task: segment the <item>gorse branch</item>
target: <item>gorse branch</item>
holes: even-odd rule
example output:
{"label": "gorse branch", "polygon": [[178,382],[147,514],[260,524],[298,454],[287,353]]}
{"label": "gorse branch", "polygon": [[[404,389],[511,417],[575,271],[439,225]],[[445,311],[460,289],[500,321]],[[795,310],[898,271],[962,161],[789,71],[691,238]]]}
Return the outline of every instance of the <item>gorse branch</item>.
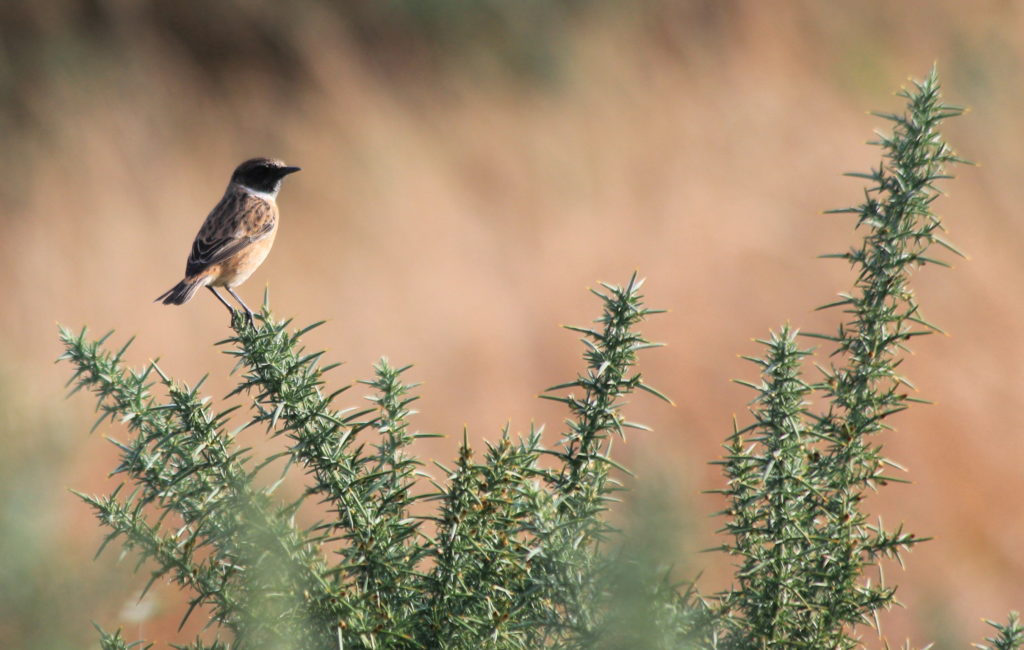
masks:
{"label": "gorse branch", "polygon": [[998,632],[997,636],[986,638],[986,641],[994,645],[974,644],[974,647],[984,650],[1017,650],[1024,646],[1024,626],[1021,625],[1018,612],[1014,611],[1009,614],[1008,621],[1005,625],[997,622],[987,620],[986,623]]}
{"label": "gorse branch", "polygon": [[[575,417],[566,421],[569,430],[563,442],[563,450],[553,453],[564,465],[566,471],[558,477],[557,486],[567,496],[584,489],[585,479],[596,479],[598,483],[591,487],[601,490],[601,472],[593,473],[585,471],[595,464],[607,464],[612,434],[625,438],[625,428],[641,428],[624,420],[619,409],[621,405],[618,400],[638,389],[645,390],[667,401],[665,397],[643,382],[640,374],[632,371],[638,351],[661,345],[647,341],[634,328],[649,315],[662,312],[645,308],[639,291],[643,283],[634,274],[627,285],[621,288],[606,284],[602,285],[606,292],[591,290],[604,302],[604,312],[597,322],[601,328],[566,326],[570,330],[585,334],[581,340],[586,347],[584,358],[588,365],[586,373],[579,375],[575,381],[549,388],[544,398],[564,403]],[[557,392],[575,388],[583,390],[582,398],[574,393],[560,397]],[[565,500],[565,507],[571,507],[572,500]]]}
{"label": "gorse branch", "polygon": [[[726,647],[851,648],[861,644],[854,628],[873,619],[875,612],[894,603],[894,588],[865,574],[881,557],[899,558],[899,552],[923,540],[909,533],[869,524],[861,505],[867,493],[895,479],[887,471],[899,466],[883,457],[881,445],[869,436],[887,428],[885,420],[914,401],[905,392],[910,383],[896,372],[909,339],[936,329],[922,318],[908,280],[913,269],[940,261],[930,256],[933,244],[957,252],[941,235],[941,220],[930,210],[946,165],[960,161],[944,142],[938,129],[942,121],[962,112],[941,102],[936,71],[901,95],[909,102],[904,115],[882,115],[894,123],[893,132],[874,142],[883,149],[883,164],[868,174],[851,174],[871,181],[862,205],[833,212],[857,215],[857,228],[866,230],[859,246],[835,257],[847,260],[856,271],[854,290],[823,308],[842,308],[845,318],[834,335],[809,335],[835,344],[831,363],[822,369],[824,380],[809,386],[801,376],[801,359],[810,353],[795,346],[794,333],[787,327],[767,341],[765,357],[750,359],[762,367],[763,383],[749,385],[758,392],[752,411],[756,423],[732,435],[723,464],[729,483],[724,491],[730,504],[724,529],[733,539],[721,548],[738,558],[737,586],[720,596],[720,615],[727,631]],[[806,403],[812,394],[827,405],[822,414],[811,414]]]}
{"label": "gorse branch", "polygon": [[816,474],[826,496],[823,505],[828,515],[824,534],[846,542],[841,543],[827,574],[850,598],[837,600],[829,606],[829,619],[851,627],[894,602],[893,590],[879,578],[874,584],[863,580],[864,570],[882,557],[899,558],[899,551],[922,541],[914,535],[869,524],[860,504],[867,492],[896,479],[888,472],[899,466],[882,456],[882,447],[869,437],[887,427],[885,420],[915,400],[906,393],[910,384],[897,370],[909,339],[937,329],[923,318],[909,283],[911,272],[929,263],[945,264],[930,255],[933,244],[956,253],[956,249],[941,237],[942,222],[930,209],[939,192],[934,183],[946,177],[945,166],[961,161],[942,139],[939,127],[945,119],[959,115],[962,110],[942,103],[934,68],[925,80],[900,93],[908,101],[906,114],[882,116],[894,123],[893,132],[874,143],[882,148],[884,163],[869,175],[874,184],[861,205],[840,212],[857,214],[857,226],[868,229],[860,247],[843,255],[857,274],[854,291],[844,298],[843,312],[849,316],[834,335],[836,361],[824,371],[824,380],[815,386],[829,405],[817,419],[816,428],[825,443]]}
{"label": "gorse branch", "polygon": [[815,608],[834,598],[830,585],[807,579],[820,574],[827,559],[820,556],[822,538],[815,521],[818,516],[817,489],[811,476],[812,452],[816,437],[807,425],[806,398],[812,389],[801,379],[801,362],[811,351],[798,348],[795,341],[796,333],[787,326],[768,340],[758,341],[767,348],[764,358],[746,357],[761,367],[764,380],[759,384],[745,384],[757,391],[751,411],[755,421],[750,426],[736,431],[726,445],[726,459],[715,463],[723,466],[729,487],[718,491],[730,498],[730,509],[723,513],[731,517],[722,530],[735,540],[721,548],[741,561],[735,575],[738,585],[723,597],[723,609],[728,615],[725,620],[732,626],[732,647],[826,647],[826,637],[816,633]]}
{"label": "gorse branch", "polygon": [[[409,618],[410,594],[417,590],[415,567],[426,552],[417,536],[418,524],[410,515],[409,508],[416,499],[409,490],[417,463],[404,453],[416,436],[406,433],[410,386],[401,382],[401,374],[408,368],[394,369],[384,360],[376,368],[376,378],[368,383],[375,391],[376,408],[335,410],[331,402],[348,387],[329,394],[322,392],[323,374],[335,366],[319,367],[320,352],[309,354],[299,345],[301,336],[322,323],[289,334],[286,323],[273,323],[264,307],[264,329],[239,328],[228,353],[237,357],[244,370],[243,380],[232,394],[244,392],[253,395],[254,421],[266,423],[274,434],[289,437],[288,462],[300,464],[312,479],[306,494],[315,494],[332,509],[332,518],[311,528],[323,542],[342,542],[339,552],[343,562],[331,573],[338,590],[346,594],[344,627],[357,636],[383,627],[393,634],[411,635],[397,626]],[[376,446],[368,446],[363,438],[373,432],[379,437]]]}
{"label": "gorse branch", "polygon": [[625,437],[626,428],[645,428],[626,421],[621,413],[622,399],[640,388],[668,401],[663,395],[643,382],[641,374],[634,371],[638,351],[660,345],[646,340],[634,328],[648,316],[659,312],[645,307],[640,289],[644,283],[634,275],[624,287],[602,285],[604,291],[592,290],[604,303],[603,313],[595,322],[597,327],[566,327],[584,335],[586,370],[573,381],[550,388],[543,397],[565,404],[574,417],[565,421],[568,429],[559,449],[547,452],[558,460],[558,469],[544,475],[557,517],[537,518],[535,533],[551,551],[541,554],[537,561],[548,580],[546,597],[557,603],[562,625],[585,636],[593,635],[598,622],[601,605],[594,578],[603,568],[593,563],[600,558],[593,551],[615,530],[602,515],[619,483],[609,478],[609,470],[616,465],[610,455],[614,436]]}
{"label": "gorse branch", "polygon": [[[112,530],[105,544],[121,537],[125,545],[156,564],[149,584],[166,576],[193,594],[186,618],[197,606],[212,606],[212,620],[226,626],[241,640],[252,634],[259,638],[266,637],[265,621],[244,618],[242,604],[274,598],[273,594],[311,593],[318,597],[305,602],[294,598],[281,610],[273,628],[301,641],[310,620],[331,616],[332,593],[322,578],[324,570],[321,558],[307,538],[291,524],[288,509],[270,501],[269,491],[253,486],[254,471],[247,467],[245,449],[236,447],[222,429],[231,409],[214,415],[198,396],[198,391],[173,384],[154,363],[141,373],[124,370],[121,360],[125,347],[115,354],[101,349],[101,342],[89,342],[84,335],[62,330],[66,358],[76,365],[75,388],[88,388],[98,395],[104,417],[120,417],[132,439],[125,443],[114,441],[121,453],[121,462],[113,474],[126,476],[124,482],[109,497],[83,497],[95,510],[100,522]],[[159,405],[149,392],[156,374],[170,397]],[[275,569],[258,573],[238,570],[258,560],[263,567]]]}

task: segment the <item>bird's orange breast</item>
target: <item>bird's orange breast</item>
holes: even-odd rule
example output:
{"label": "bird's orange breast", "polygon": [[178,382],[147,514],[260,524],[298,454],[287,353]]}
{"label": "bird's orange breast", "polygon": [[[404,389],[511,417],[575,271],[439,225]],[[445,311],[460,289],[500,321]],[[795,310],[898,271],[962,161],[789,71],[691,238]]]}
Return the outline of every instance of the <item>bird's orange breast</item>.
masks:
{"label": "bird's orange breast", "polygon": [[221,286],[234,287],[244,283],[263,262],[269,253],[276,237],[277,229],[276,223],[272,231],[266,236],[243,249],[231,257],[210,267],[207,272],[211,277],[210,286]]}

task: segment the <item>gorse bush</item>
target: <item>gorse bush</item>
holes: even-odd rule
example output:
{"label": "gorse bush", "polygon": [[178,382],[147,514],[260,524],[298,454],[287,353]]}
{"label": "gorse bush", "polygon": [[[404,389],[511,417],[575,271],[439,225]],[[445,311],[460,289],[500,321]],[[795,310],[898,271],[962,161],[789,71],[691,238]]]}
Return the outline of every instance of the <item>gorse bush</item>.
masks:
{"label": "gorse bush", "polygon": [[[233,648],[488,647],[529,648],[572,645],[598,636],[604,610],[602,577],[607,561],[599,549],[614,531],[602,516],[617,485],[607,451],[613,438],[632,426],[620,412],[622,398],[638,389],[659,396],[634,369],[637,352],[652,346],[635,328],[651,311],[644,307],[635,276],[623,287],[606,286],[598,294],[605,310],[594,328],[583,328],[587,368],[573,381],[552,388],[546,396],[565,403],[572,416],[560,447],[543,448],[539,430],[515,440],[507,432],[478,459],[465,439],[454,464],[432,491],[413,491],[418,464],[406,451],[417,436],[408,432],[409,403],[415,399],[400,370],[382,360],[370,385],[373,407],[341,411],[332,405],[344,390],[326,393],[320,353],[306,353],[299,342],[310,327],[290,333],[287,322],[274,322],[265,304],[259,330],[236,318],[234,337],[224,342],[243,374],[233,395],[246,395],[251,414],[243,427],[228,432],[227,421],[238,405],[216,413],[195,387],[182,386],[164,375],[154,362],[138,373],[122,367],[123,348],[115,353],[79,334],[62,331],[67,358],[78,368],[73,381],[97,394],[102,417],[123,420],[131,438],[119,443],[124,484],[107,497],[84,497],[115,539],[155,566],[150,580],[171,579],[193,595],[189,609],[206,606],[214,623],[231,631]],[[241,430],[256,426],[288,439],[285,452],[259,459],[236,439]],[[301,499],[288,503],[274,498],[279,481],[260,480],[269,472],[285,473],[296,468],[305,472],[307,487]],[[327,505],[330,518],[304,529],[295,524],[295,514],[309,497]],[[410,511],[418,500],[434,504],[434,515],[414,516]],[[159,402],[150,390],[160,384],[169,398]],[[117,635],[104,637],[108,648],[122,643]],[[683,600],[669,613],[684,616]]]}
{"label": "gorse bush", "polygon": [[[734,586],[722,593],[701,596],[694,585],[678,584],[666,561],[633,549],[605,515],[619,490],[620,467],[610,456],[613,440],[643,426],[625,419],[624,400],[637,392],[664,399],[636,370],[637,353],[654,346],[637,329],[654,311],[645,306],[636,275],[622,286],[604,285],[596,293],[603,312],[591,327],[570,328],[583,336],[585,365],[575,378],[544,393],[567,409],[566,427],[558,445],[547,447],[538,428],[518,438],[505,431],[478,453],[465,436],[450,466],[438,465],[433,481],[409,449],[419,436],[409,426],[415,387],[403,379],[407,369],[382,361],[374,368],[369,405],[358,408],[336,406],[345,389],[328,390],[320,352],[306,352],[301,337],[315,325],[297,330],[273,318],[266,300],[256,329],[238,316],[224,350],[237,358],[238,385],[221,411],[194,388],[168,378],[154,362],[138,372],[124,367],[120,350],[62,328],[63,357],[75,367],[72,383],[97,395],[100,421],[121,422],[120,462],[114,471],[124,482],[108,496],[83,496],[113,541],[135,553],[154,581],[172,581],[191,596],[186,619],[200,609],[222,639],[195,642],[187,648],[850,648],[862,646],[861,635],[879,610],[893,605],[894,588],[882,580],[877,565],[924,540],[914,534],[872,523],[861,505],[866,494],[898,479],[877,438],[891,416],[914,402],[898,369],[909,339],[936,330],[921,315],[908,281],[913,270],[941,262],[932,251],[937,246],[955,254],[931,208],[947,165],[960,161],[940,137],[939,124],[961,110],[941,103],[935,72],[906,92],[907,113],[881,116],[893,122],[892,134],[880,137],[883,163],[863,177],[869,184],[860,206],[836,212],[855,215],[863,238],[848,252],[832,256],[848,261],[857,276],[852,291],[826,307],[843,313],[834,333],[808,335],[832,349],[813,380],[804,377],[808,350],[789,325],[765,338],[752,407],[753,423],[735,430],[726,442],[724,552],[736,562]],[[242,441],[259,429],[284,440],[283,450],[264,458]],[[1024,635],[1014,614],[989,642],[997,649],[1021,647]],[[287,474],[304,474],[302,495],[288,501],[277,492]],[[142,647],[115,633],[100,633],[104,649]],[[312,513],[322,518],[309,526],[296,523]]]}

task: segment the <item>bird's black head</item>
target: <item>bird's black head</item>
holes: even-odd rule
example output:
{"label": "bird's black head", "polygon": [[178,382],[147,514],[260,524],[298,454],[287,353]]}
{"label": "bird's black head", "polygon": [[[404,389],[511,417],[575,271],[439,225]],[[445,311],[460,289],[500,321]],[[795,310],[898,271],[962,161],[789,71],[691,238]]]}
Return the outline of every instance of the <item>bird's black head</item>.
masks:
{"label": "bird's black head", "polygon": [[300,167],[288,166],[278,159],[260,158],[253,158],[242,163],[235,170],[231,178],[231,182],[241,185],[252,190],[276,195],[281,185],[282,179],[289,174],[299,171]]}

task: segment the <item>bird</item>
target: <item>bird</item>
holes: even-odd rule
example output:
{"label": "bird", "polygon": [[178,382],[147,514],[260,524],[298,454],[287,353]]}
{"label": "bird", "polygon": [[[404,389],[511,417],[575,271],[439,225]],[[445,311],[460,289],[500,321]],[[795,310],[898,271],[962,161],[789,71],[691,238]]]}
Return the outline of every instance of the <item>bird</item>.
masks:
{"label": "bird", "polygon": [[255,329],[254,313],[233,290],[247,280],[266,258],[274,242],[278,228],[279,212],[276,199],[284,177],[301,170],[275,158],[253,158],[243,162],[234,170],[224,195],[208,215],[196,235],[186,265],[184,279],[154,300],[167,305],[181,305],[192,299],[198,290],[204,287],[210,290],[229,311],[234,324],[235,310],[214,287],[223,287],[245,310],[249,324]]}

